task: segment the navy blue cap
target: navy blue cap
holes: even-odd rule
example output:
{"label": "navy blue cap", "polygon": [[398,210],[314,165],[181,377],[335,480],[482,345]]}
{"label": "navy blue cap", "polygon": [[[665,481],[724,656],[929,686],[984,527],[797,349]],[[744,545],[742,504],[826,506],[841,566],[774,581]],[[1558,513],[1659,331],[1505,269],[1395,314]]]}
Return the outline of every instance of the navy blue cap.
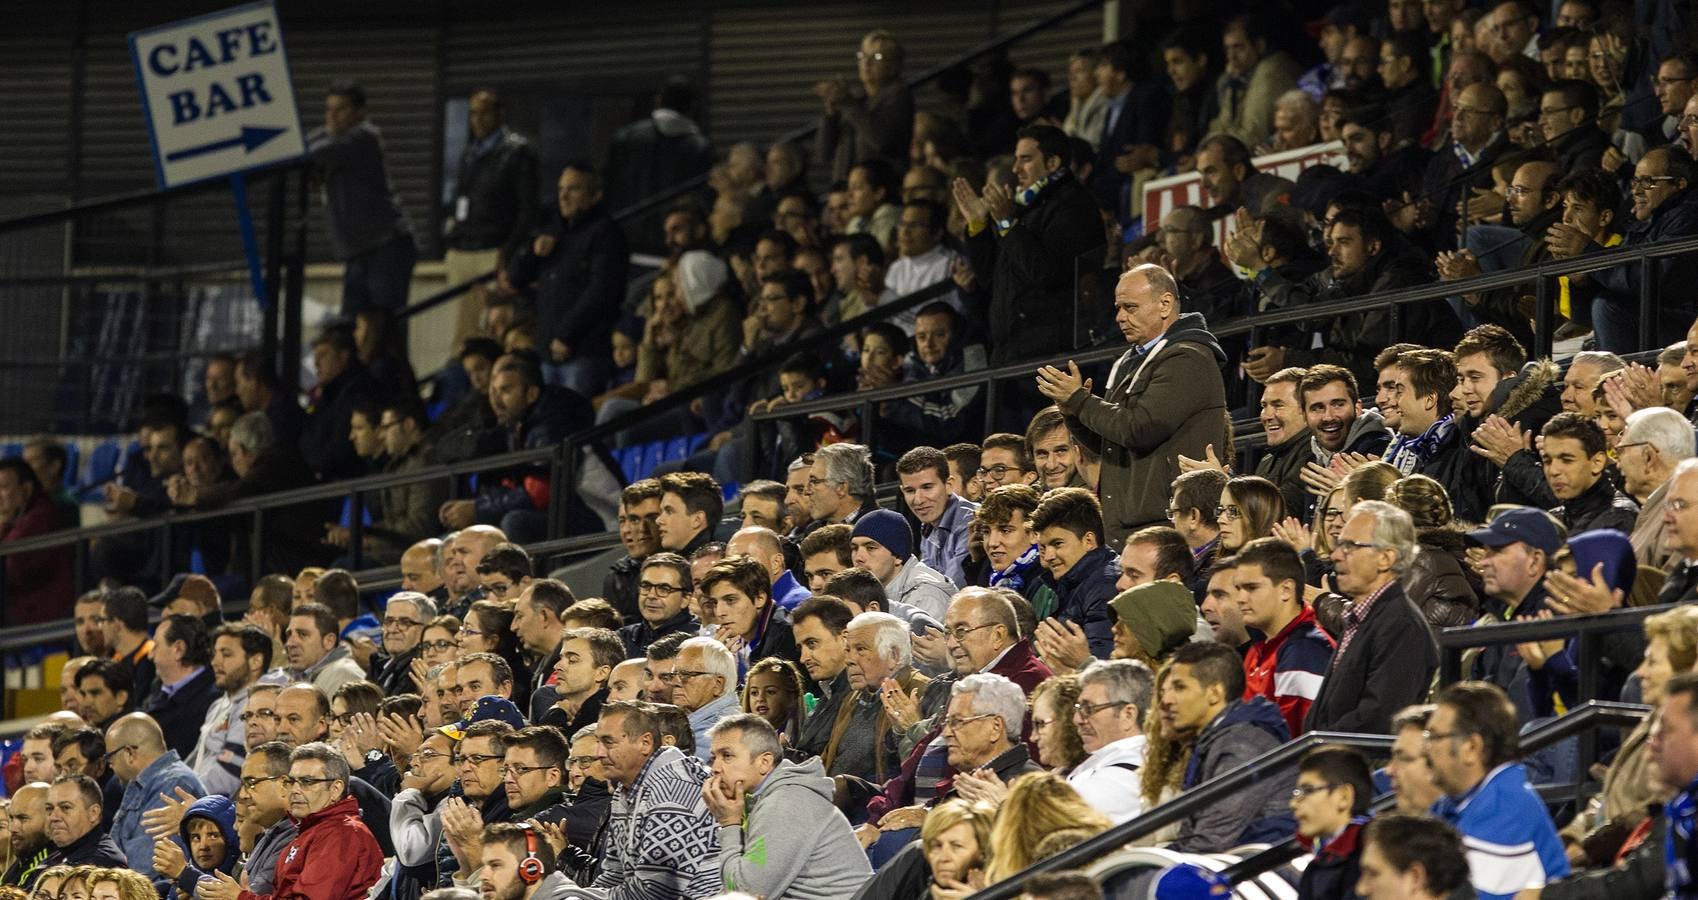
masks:
{"label": "navy blue cap", "polygon": [[1550,556],[1563,546],[1565,539],[1556,521],[1545,511],[1531,507],[1517,506],[1504,510],[1485,527],[1467,532],[1465,536],[1472,543],[1487,547],[1500,547],[1519,542],[1524,543]]}

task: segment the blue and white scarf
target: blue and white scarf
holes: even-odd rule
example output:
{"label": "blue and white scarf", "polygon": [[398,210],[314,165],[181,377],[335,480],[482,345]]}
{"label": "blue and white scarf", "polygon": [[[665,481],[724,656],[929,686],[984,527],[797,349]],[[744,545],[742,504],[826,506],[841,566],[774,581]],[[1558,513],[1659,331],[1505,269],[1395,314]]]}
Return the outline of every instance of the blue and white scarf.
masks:
{"label": "blue and white scarf", "polygon": [[1414,437],[1399,435],[1386,452],[1384,459],[1405,475],[1413,474],[1417,467],[1428,460],[1438,448],[1448,437],[1455,426],[1455,414],[1449,414],[1439,419],[1421,434]]}
{"label": "blue and white scarf", "polygon": [[1035,544],[1022,554],[1006,569],[998,571],[993,570],[989,577],[989,587],[1005,587],[1020,593],[1024,592],[1026,577],[1039,556],[1039,547]]}

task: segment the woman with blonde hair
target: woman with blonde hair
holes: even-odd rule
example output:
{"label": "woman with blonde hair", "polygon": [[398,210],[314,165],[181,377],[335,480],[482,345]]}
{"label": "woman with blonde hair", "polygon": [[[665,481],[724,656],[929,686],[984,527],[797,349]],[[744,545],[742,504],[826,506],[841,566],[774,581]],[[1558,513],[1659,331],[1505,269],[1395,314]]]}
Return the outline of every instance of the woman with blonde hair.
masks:
{"label": "woman with blonde hair", "polygon": [[[1143,809],[1146,813],[1180,794],[1186,763],[1190,756],[1195,736],[1176,732],[1166,727],[1159,713],[1159,704],[1151,703],[1145,714],[1142,729],[1147,736],[1144,763],[1140,771]],[[1166,844],[1178,836],[1179,823],[1174,823],[1131,843],[1136,846],[1154,846]],[[1157,670],[1152,696],[1159,697],[1172,668],[1171,662]]]}
{"label": "woman with blonde hair", "polygon": [[65,865],[56,865],[43,870],[37,877],[33,888],[30,893],[30,900],[57,900],[60,888],[73,867]]}
{"label": "woman with blonde hair", "polygon": [[1409,513],[1416,527],[1417,547],[1408,572],[1400,579],[1406,594],[1422,611],[1428,623],[1436,629],[1469,624],[1478,616],[1482,586],[1466,563],[1462,532],[1453,522],[1450,498],[1442,485],[1428,476],[1416,474],[1403,477],[1392,483],[1384,494],[1384,499]]}
{"label": "woman with blonde hair", "polygon": [[927,815],[921,827],[919,840],[893,858],[860,890],[859,897],[889,897],[893,900],[955,900],[971,896],[987,883],[985,873],[996,810],[987,804],[952,798],[938,803]]}
{"label": "woman with blonde hair", "polygon": [[1033,772],[1019,776],[1011,782],[1008,795],[1001,805],[991,835],[991,859],[985,873],[988,884],[1003,880],[1023,870],[1037,858],[1034,852],[1044,836],[1059,830],[1074,828],[1092,828],[1099,832],[1111,826],[1110,820],[1085,801],[1062,777],[1050,772]]}
{"label": "woman with blonde hair", "polygon": [[[146,877],[137,872],[125,869],[98,869],[90,876],[89,883],[91,900],[157,900],[158,895]],[[110,888],[116,885],[116,894]]]}
{"label": "woman with blonde hair", "polygon": [[1088,756],[1073,718],[1073,708],[1082,690],[1078,675],[1051,676],[1033,690],[1030,700],[1030,720],[1032,738],[1037,748],[1037,761],[1052,771],[1064,775]]}
{"label": "woman with blonde hair", "polygon": [[100,867],[89,865],[82,865],[71,868],[62,881],[58,893],[59,900],[90,900],[89,887],[89,881]]}

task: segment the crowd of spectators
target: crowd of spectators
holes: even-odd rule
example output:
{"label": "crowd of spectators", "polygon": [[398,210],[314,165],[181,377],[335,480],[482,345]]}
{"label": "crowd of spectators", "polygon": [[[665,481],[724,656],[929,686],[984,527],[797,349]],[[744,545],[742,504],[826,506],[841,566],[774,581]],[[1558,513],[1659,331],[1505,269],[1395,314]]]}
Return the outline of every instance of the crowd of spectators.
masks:
{"label": "crowd of spectators", "polygon": [[[866,34],[851,77],[817,84],[823,115],[814,147],[736,145],[716,164],[685,85],[668,82],[651,117],[621,131],[608,165],[567,164],[551,208],[527,209],[536,151],[504,125],[497,94],[477,91],[451,232],[455,267],[500,273],[465,302],[460,353],[426,405],[405,356],[393,286],[415,254],[357,85],[333,87],[317,148],[351,316],[313,340],[315,384],[304,407],[262,357],[212,359],[198,398],[149,397],[135,436],[142,450],[102,492],[110,516],[138,520],[356,476],[550,446],[756,360],[773,364],[584,448],[563,490],[546,463],[481,473],[469,497],[434,479],[373,491],[359,528],[320,502],[269,511],[264,541],[211,521],[182,524],[163,545],[141,531],[101,537],[86,561],[103,585],[73,600],[68,550],[6,557],[7,622],[72,617],[78,652],[61,671],[61,710],[30,731],[6,767],[11,855],[0,885],[61,900],[389,897],[393,900],[763,897],[959,898],[1164,804],[1311,731],[1392,735],[1389,761],[1328,745],[1137,840],[1183,853],[1219,854],[1295,836],[1309,852],[1300,898],[1693,897],[1698,819],[1698,337],[1688,256],[1563,276],[1548,299],[1514,287],[1333,315],[1217,338],[1220,322],[1698,233],[1698,59],[1684,51],[1684,16],[1567,0],[1555,8],[1391,0],[1382,16],[1355,4],[1318,12],[1313,46],[1253,14],[1085,50],[1069,59],[1065,92],[1041,69],[1007,67],[956,116],[916,108],[896,36]],[[1644,701],[1654,712],[1613,746],[1597,798],[1580,810],[1548,806],[1536,788],[1584,778],[1564,747],[1521,753],[1521,730],[1591,700]],[[1578,616],[1659,602],[1672,607],[1584,652],[1571,637],[1470,650],[1459,683],[1437,684],[1437,629]],[[0,468],[0,526],[7,541],[74,525],[62,447],[39,441]],[[711,192],[655,216],[666,263],[633,279],[626,234],[608,203],[706,168]],[[874,416],[782,416],[786,404],[1032,361],[987,414],[984,386],[944,387],[878,403]],[[558,512],[573,533],[617,531],[624,552],[581,599],[528,554]],[[1106,288],[1123,353],[1105,369],[1052,360],[1077,346],[1084,282]],[[694,433],[701,450],[625,485],[611,448]],[[1346,160],[1287,181],[1255,170],[1252,155],[1339,140]],[[1141,221],[1143,182],[1195,170],[1207,202]],[[1220,896],[1220,876],[1186,864],[1159,875],[1155,897]],[[1022,884],[1032,898],[1101,897],[1091,878],[1064,872]],[[354,573],[362,563],[398,565],[402,590],[373,607]],[[1561,359],[1540,358],[1542,321],[1560,324]],[[1638,321],[1644,277],[1658,280],[1652,321]],[[1234,413],[1258,417],[1261,441],[1233,434]],[[867,315],[878,321],[827,343],[824,330]],[[809,190],[809,159],[831,179],[823,197]],[[1371,801],[1390,787],[1397,812],[1375,815]],[[263,578],[231,579],[257,556]]]}

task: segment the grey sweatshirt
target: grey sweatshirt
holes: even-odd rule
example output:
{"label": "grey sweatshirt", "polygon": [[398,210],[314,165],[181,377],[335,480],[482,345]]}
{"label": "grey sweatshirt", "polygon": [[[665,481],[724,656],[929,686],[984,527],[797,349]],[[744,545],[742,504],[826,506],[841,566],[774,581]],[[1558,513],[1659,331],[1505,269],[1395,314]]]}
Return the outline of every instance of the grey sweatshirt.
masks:
{"label": "grey sweatshirt", "polygon": [[833,781],[825,775],[819,759],[815,756],[800,764],[782,760],[753,794],[751,807],[742,825],[719,826],[719,869],[724,889],[763,897],[832,900],[850,896],[872,875],[868,860],[845,817],[833,804]]}

